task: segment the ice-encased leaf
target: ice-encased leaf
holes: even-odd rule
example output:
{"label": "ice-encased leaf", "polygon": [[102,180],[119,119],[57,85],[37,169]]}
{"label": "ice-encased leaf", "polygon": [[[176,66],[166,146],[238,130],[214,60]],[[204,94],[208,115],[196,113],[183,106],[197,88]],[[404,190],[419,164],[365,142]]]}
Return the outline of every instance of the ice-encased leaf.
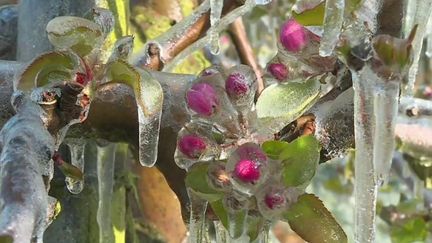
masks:
{"label": "ice-encased leaf", "polygon": [[256,215],[252,215],[248,214],[246,218],[246,232],[249,237],[249,241],[252,242],[258,238],[262,232],[264,228],[265,224],[265,219],[258,214],[258,212],[256,212]]}
{"label": "ice-encased leaf", "polygon": [[48,23],[46,29],[48,36],[49,41],[53,44],[55,48],[60,49],[70,49],[79,55],[83,57],[90,53],[93,49],[98,47],[102,44],[103,38],[101,27],[97,24],[89,20],[83,18],[71,16],[61,16],[53,19]]}
{"label": "ice-encased leaf", "polygon": [[227,229],[230,236],[234,239],[241,237],[245,230],[246,220],[248,213],[248,201],[244,199],[245,200],[240,200],[231,195],[227,195],[222,199],[224,209],[227,213]]}
{"label": "ice-encased leaf", "polygon": [[210,203],[211,208],[214,213],[218,218],[226,230],[228,227],[228,216],[227,212],[224,207],[222,199],[221,199],[211,202]]}
{"label": "ice-encased leaf", "polygon": [[347,237],[344,231],[335,219],[323,204],[319,198],[312,194],[304,194],[299,197],[297,202],[292,205],[290,209],[285,212],[284,217],[288,222],[291,228],[303,239],[311,243],[348,243]]}
{"label": "ice-encased leaf", "polygon": [[72,80],[74,73],[80,72],[85,73],[80,58],[72,52],[64,51],[56,51],[54,52],[48,52],[37,57],[29,64],[19,76],[15,84],[15,90],[29,91],[36,87],[43,86],[50,83],[61,82],[69,80]]}
{"label": "ice-encased leaf", "polygon": [[294,19],[302,25],[305,26],[320,26],[323,24],[325,11],[325,3],[323,2],[311,9],[308,9],[300,13],[296,13],[295,11],[292,12]]}
{"label": "ice-encased leaf", "polygon": [[262,148],[263,150],[269,158],[274,159],[278,159],[281,153],[282,152],[288,147],[290,146],[288,142],[282,141],[267,141],[262,144]]}
{"label": "ice-encased leaf", "polygon": [[318,166],[320,155],[320,145],[317,139],[312,135],[302,136],[290,143],[286,147],[280,154],[278,159],[282,160],[282,179],[285,186],[290,186],[294,187],[299,186],[303,186],[307,185],[315,174],[316,170]]}
{"label": "ice-encased leaf", "polygon": [[257,115],[261,126],[267,127],[273,133],[277,132],[285,126],[300,116],[305,111],[313,105],[319,96],[320,92],[320,84],[318,80],[314,79],[310,79],[303,83],[293,82],[274,84],[266,88],[260,95],[256,104]]}
{"label": "ice-encased leaf", "polygon": [[147,71],[133,67],[123,60],[119,59],[108,64],[106,71],[107,82],[123,83],[131,87],[134,92],[138,110],[139,134],[139,160],[141,165],[150,167],[156,164],[158,143],[159,139],[160,123],[162,113],[163,97],[163,92],[160,84]]}
{"label": "ice-encased leaf", "polygon": [[208,183],[207,173],[208,169],[208,163],[201,163],[193,166],[188,172],[185,181],[185,183],[188,188],[192,189],[195,194],[201,198],[210,202],[212,202],[221,199],[223,194],[213,189]]}

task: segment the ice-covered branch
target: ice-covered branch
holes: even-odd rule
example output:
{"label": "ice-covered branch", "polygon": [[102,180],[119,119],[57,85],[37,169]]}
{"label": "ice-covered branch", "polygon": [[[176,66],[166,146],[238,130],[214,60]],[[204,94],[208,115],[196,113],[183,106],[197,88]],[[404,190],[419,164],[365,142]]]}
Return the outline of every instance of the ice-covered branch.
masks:
{"label": "ice-covered branch", "polygon": [[54,140],[47,130],[40,116],[43,112],[40,106],[26,98],[22,94],[16,94],[13,101],[17,114],[6,123],[0,133],[0,138],[1,158],[0,162],[1,170],[1,182],[0,195],[1,199],[0,226],[0,239],[9,239],[15,242],[29,242],[32,240],[41,240],[46,226],[48,204],[46,186],[43,178],[44,170],[49,162],[54,151]]}
{"label": "ice-covered branch", "polygon": [[399,111],[400,113],[404,113],[408,116],[418,117],[421,116],[432,116],[432,101],[417,98],[409,97],[401,97],[400,102]]}

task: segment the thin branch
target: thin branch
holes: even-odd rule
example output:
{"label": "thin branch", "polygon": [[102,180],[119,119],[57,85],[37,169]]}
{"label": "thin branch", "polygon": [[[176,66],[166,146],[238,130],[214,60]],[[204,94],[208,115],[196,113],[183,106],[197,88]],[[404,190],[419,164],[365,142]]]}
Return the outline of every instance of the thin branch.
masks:
{"label": "thin branch", "polygon": [[254,53],[250,42],[248,38],[242,18],[240,17],[231,24],[229,30],[230,35],[239,55],[240,59],[242,63],[250,66],[254,71],[257,78],[258,87],[257,88],[257,94],[260,94],[264,88],[264,82],[262,76],[263,76],[263,72],[261,68],[257,62],[257,59]]}

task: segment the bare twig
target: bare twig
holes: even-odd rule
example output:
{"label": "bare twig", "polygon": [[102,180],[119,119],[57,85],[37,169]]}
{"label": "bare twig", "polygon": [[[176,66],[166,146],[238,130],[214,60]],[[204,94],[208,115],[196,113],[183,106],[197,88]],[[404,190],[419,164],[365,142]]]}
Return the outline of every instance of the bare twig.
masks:
{"label": "bare twig", "polygon": [[246,32],[244,24],[242,18],[240,17],[231,24],[229,30],[230,35],[239,55],[240,59],[242,63],[250,66],[254,71],[257,78],[258,87],[257,88],[257,94],[260,94],[263,89],[264,89],[263,72],[257,61],[256,57],[254,53]]}

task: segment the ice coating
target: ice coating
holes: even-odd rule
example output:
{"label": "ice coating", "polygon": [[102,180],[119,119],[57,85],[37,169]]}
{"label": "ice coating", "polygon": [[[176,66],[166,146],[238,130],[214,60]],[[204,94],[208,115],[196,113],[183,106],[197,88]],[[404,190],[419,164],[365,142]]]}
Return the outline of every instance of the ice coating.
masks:
{"label": "ice coating", "polygon": [[204,139],[196,135],[185,135],[179,139],[178,146],[179,150],[188,157],[194,159],[198,158],[202,155],[206,148],[206,143]]}
{"label": "ice coating", "polygon": [[[84,140],[67,139],[65,142],[69,148],[71,157],[71,164],[78,168],[79,169],[84,173],[85,162],[84,155],[85,148],[86,144],[86,141]],[[80,193],[83,189],[84,185],[84,180],[76,180],[72,178],[68,177],[66,177],[65,181],[68,189],[72,194],[76,194]]]}
{"label": "ice coating", "polygon": [[186,96],[186,102],[189,108],[193,111],[200,115],[205,116],[210,116],[214,114],[219,105],[219,99],[213,86],[207,83],[196,83],[187,91]]}
{"label": "ice coating", "polygon": [[219,37],[219,33],[214,27],[218,24],[220,20],[223,7],[223,0],[210,0],[210,22],[211,28],[209,29],[210,43],[210,50],[213,55],[218,55],[220,51]]}
{"label": "ice coating", "polygon": [[111,206],[113,193],[114,181],[115,156],[116,146],[115,144],[110,144],[103,147],[97,147],[97,167],[98,189],[99,201],[98,203],[97,220],[99,227],[99,243],[110,242],[114,242],[114,237],[111,212],[112,212]]}
{"label": "ice coating", "polygon": [[257,88],[257,78],[252,68],[246,65],[236,65],[228,70],[228,76],[225,81],[225,90],[230,100],[233,105],[242,115],[246,115],[250,111],[253,106],[254,99]]}
{"label": "ice coating", "polygon": [[319,53],[323,57],[332,55],[333,51],[337,44],[342,26],[344,18],[345,0],[327,0],[325,4],[324,30],[321,40],[320,44]]}
{"label": "ice coating", "polygon": [[280,33],[279,38],[282,45],[287,51],[292,52],[298,52],[302,50],[307,44],[308,42],[308,38],[307,33],[303,26],[293,19],[289,19],[288,21],[283,24],[280,30]]}
{"label": "ice coating", "polygon": [[284,64],[280,63],[270,63],[272,64],[268,65],[267,69],[271,75],[277,79],[278,81],[282,81],[286,79],[288,76],[288,70],[286,66]]}

